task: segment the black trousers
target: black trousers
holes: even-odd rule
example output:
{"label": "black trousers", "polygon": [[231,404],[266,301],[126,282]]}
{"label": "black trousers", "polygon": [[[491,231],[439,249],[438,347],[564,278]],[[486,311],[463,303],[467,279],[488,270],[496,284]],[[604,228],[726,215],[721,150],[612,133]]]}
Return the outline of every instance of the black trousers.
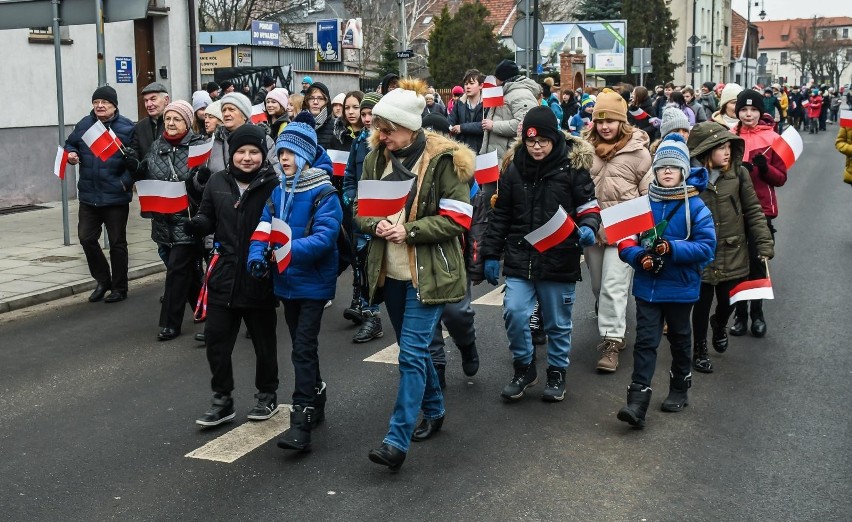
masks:
{"label": "black trousers", "polygon": [[636,299],[636,338],[634,346],[634,364],[632,381],[649,387],[656,367],[657,351],[662,338],[663,324],[667,324],[667,338],[670,344],[672,358],[671,371],[674,376],[687,376],[691,371],[691,328],[690,319],[693,303],[651,303]]}
{"label": "black trousers", "polygon": [[194,309],[200,292],[202,275],[201,268],[202,251],[199,244],[178,244],[166,248],[167,253],[166,262],[167,270],[159,323],[160,328],[173,328],[180,331],[184,317],[185,303],[189,303],[190,309]]}
{"label": "black trousers", "polygon": [[[748,245],[750,265],[750,271],[747,280],[763,279],[767,277],[766,266],[763,261],[760,260],[755,241],[749,240]],[[750,315],[752,319],[764,319],[762,306],[764,300],[752,300],[750,301],[740,301],[735,304],[736,312],[736,316],[744,320]],[[766,217],[768,227],[774,242],[776,230],[772,222],[773,218]]]}
{"label": "black trousers", "polygon": [[212,374],[211,385],[213,392],[223,394],[230,394],[234,387],[233,370],[231,356],[239,332],[241,319],[245,322],[254,347],[256,359],[255,386],[260,393],[276,393],[279,384],[278,373],[276,334],[277,317],[275,308],[233,308],[210,304],[208,308],[205,330],[207,357]]}
{"label": "black trousers", "polygon": [[320,373],[318,351],[318,337],[326,300],[298,299],[283,299],[284,314],[291,338],[292,349],[291,358],[295,374],[292,404],[306,407],[314,405],[315,388],[319,388],[322,382]]}
{"label": "black trousers", "polygon": [[[111,289],[118,292],[128,292],[128,253],[126,233],[129,211],[129,204],[105,206],[100,207],[80,203],[78,213],[78,238],[85,254],[91,275],[98,283],[110,285]],[[101,235],[101,226],[106,228],[110,246],[110,262],[108,262],[99,242]]]}
{"label": "black trousers", "polygon": [[729,293],[731,289],[742,281],[742,279],[735,280],[727,281],[714,285],[703,283],[701,285],[699,301],[695,303],[692,316],[693,335],[695,340],[706,340],[709,323],[709,318],[714,296],[715,295],[717,303],[715,313],[717,324],[726,326],[733,309],[730,303]]}

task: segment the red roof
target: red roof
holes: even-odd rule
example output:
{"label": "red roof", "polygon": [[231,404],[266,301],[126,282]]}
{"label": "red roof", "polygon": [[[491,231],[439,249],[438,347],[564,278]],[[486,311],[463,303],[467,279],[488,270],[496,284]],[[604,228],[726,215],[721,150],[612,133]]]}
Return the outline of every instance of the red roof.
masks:
{"label": "red roof", "polygon": [[[458,10],[462,2],[477,1],[488,9],[490,15],[486,18],[486,22],[494,26],[494,31],[498,36],[507,37],[511,36],[512,29],[515,19],[516,8],[514,0],[437,0],[415,23],[422,24],[431,15],[430,26],[433,24],[432,20],[441,13],[442,9],[446,6],[451,14],[455,14]],[[424,35],[431,31],[431,26]]]}
{"label": "red roof", "polygon": [[735,11],[732,11],[731,44],[731,58],[736,61],[742,57],[746,34],[748,20]]}
{"label": "red roof", "polygon": [[[783,49],[788,48],[797,37],[797,29],[809,27],[814,22],[814,18],[793,19],[766,21],[757,21],[751,22],[760,29],[762,39],[759,44],[760,49]],[[824,28],[839,27],[849,27],[852,33],[852,17],[823,17],[818,19],[818,27]]]}

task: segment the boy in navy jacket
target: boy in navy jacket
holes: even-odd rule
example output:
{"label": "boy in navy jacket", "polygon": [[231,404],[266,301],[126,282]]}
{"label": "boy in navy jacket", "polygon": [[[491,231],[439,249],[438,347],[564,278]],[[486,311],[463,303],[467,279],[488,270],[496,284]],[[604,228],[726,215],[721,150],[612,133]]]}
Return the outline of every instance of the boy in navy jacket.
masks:
{"label": "boy in navy jacket", "polygon": [[671,345],[672,359],[669,394],[662,404],[662,411],[677,412],[688,404],[687,391],[691,384],[691,310],[699,295],[702,270],[713,258],[716,245],[715,229],[712,215],[698,195],[707,186],[707,171],[703,168],[690,169],[689,152],[683,137],[672,133],[660,142],[652,167],[656,176],[648,189],[655,228],[639,237],[628,238],[619,243],[620,258],[635,269],[633,283],[637,320],[632,381],[628,388],[627,405],[618,412],[618,419],[640,428],[645,425],[645,416],[651,397],[651,384],[664,323],[668,324],[667,337]]}

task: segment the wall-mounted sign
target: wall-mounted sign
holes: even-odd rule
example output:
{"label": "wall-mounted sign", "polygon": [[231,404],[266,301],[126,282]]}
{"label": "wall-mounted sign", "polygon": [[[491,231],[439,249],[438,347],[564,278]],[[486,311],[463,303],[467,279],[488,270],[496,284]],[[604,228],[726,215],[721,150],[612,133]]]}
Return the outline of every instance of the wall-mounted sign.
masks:
{"label": "wall-mounted sign", "polygon": [[251,21],[251,41],[252,45],[263,46],[279,46],[280,38],[280,27],[277,22],[255,21]]}
{"label": "wall-mounted sign", "polygon": [[252,65],[252,49],[247,46],[239,46],[237,49],[237,67],[248,67]]}
{"label": "wall-mounted sign", "polygon": [[333,62],[341,61],[340,50],[340,40],[339,33],[340,21],[336,19],[330,19],[326,20],[320,20],[316,22],[316,39],[317,61]]}
{"label": "wall-mounted sign", "polygon": [[116,67],[116,83],[133,83],[133,76],[132,57],[116,57],[115,61]]}
{"label": "wall-mounted sign", "polygon": [[213,75],[215,68],[224,68],[233,66],[233,54],[231,46],[211,45],[202,45],[200,48],[200,53],[201,75]]}

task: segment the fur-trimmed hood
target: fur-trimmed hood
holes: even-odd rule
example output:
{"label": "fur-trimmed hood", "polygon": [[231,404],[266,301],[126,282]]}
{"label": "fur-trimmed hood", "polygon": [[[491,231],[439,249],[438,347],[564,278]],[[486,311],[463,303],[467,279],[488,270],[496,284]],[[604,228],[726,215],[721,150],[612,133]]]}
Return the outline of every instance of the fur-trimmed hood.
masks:
{"label": "fur-trimmed hood", "polygon": [[[467,183],[473,178],[475,167],[475,157],[473,152],[469,147],[431,131],[424,131],[426,136],[426,146],[421,158],[421,164],[425,167],[435,157],[443,153],[449,153],[453,159],[454,169],[460,181]],[[384,145],[379,141],[379,132],[370,132],[368,139],[370,149],[387,157],[387,152]]]}
{"label": "fur-trimmed hood", "polygon": [[[590,170],[593,164],[594,156],[594,147],[588,142],[580,137],[561,131],[565,138],[568,145],[567,156],[571,164],[572,168]],[[517,139],[507,151],[502,161],[502,171],[510,163],[514,157],[516,151],[523,145],[522,140]]]}

